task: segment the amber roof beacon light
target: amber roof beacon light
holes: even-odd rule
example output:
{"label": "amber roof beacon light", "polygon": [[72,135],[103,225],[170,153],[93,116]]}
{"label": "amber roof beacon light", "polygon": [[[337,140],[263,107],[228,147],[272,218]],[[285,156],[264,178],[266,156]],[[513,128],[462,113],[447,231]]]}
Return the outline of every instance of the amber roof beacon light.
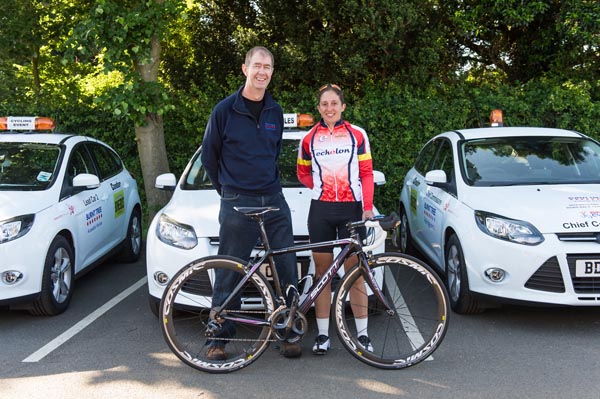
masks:
{"label": "amber roof beacon light", "polygon": [[492,127],[499,127],[503,126],[503,114],[502,110],[498,109],[495,109],[491,111],[490,118],[490,123]]}

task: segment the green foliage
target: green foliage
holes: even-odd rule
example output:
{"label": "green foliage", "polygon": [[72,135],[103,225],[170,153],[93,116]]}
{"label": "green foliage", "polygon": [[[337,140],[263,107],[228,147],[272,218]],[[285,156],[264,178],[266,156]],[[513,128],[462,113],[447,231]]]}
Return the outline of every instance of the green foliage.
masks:
{"label": "green foliage", "polygon": [[144,1],[132,0],[96,0],[87,17],[75,27],[73,34],[66,42],[67,51],[64,63],[71,59],[78,57],[87,62],[98,62],[106,73],[117,71],[122,74],[123,80],[120,85],[111,88],[100,94],[96,101],[103,106],[104,110],[112,110],[116,118],[123,117],[130,119],[138,126],[144,125],[146,116],[151,115],[160,117],[173,108],[163,84],[157,81],[157,73],[160,60],[160,41],[165,40],[169,32],[169,21],[177,20],[183,8],[183,0],[148,0]]}
{"label": "green foliage", "polygon": [[463,66],[473,68],[479,72],[493,69],[501,71],[508,82],[524,82],[546,74],[560,76],[565,79],[597,79],[599,67],[600,38],[600,2],[584,0],[449,0],[440,3],[439,14],[447,27],[449,43]]}
{"label": "green foliage", "polygon": [[[506,125],[546,126],[578,130],[597,139],[600,133],[600,2],[585,0],[445,0],[346,0],[335,2],[316,0],[264,0],[242,1],[218,0],[5,0],[0,2],[0,47],[4,49],[0,65],[0,115],[48,115],[56,118],[61,130],[90,135],[108,142],[121,154],[128,168],[141,180],[141,168],[130,122],[141,123],[147,114],[162,118],[171,171],[179,175],[202,139],[205,126],[214,104],[243,84],[241,68],[246,50],[255,45],[266,45],[275,54],[275,73],[269,89],[287,112],[310,112],[316,116],[317,88],[326,83],[337,83],[344,89],[348,105],[344,118],[368,130],[376,169],[385,172],[388,184],[376,190],[377,202],[383,212],[395,211],[403,178],[423,144],[436,134],[445,130],[486,126],[492,108],[503,109]],[[152,52],[160,44],[162,60],[159,67]],[[143,79],[144,73],[156,73],[157,79]]]}

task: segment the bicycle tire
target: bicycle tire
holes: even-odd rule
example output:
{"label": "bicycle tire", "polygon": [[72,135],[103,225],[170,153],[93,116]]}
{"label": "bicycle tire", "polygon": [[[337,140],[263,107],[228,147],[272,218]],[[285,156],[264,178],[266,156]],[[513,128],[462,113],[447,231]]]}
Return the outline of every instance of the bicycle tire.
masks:
{"label": "bicycle tire", "polygon": [[[210,337],[206,335],[212,300],[212,282],[217,269],[239,274],[239,280],[246,274],[243,261],[234,257],[222,256],[212,256],[196,260],[183,267],[170,281],[164,291],[159,310],[161,330],[170,349],[182,362],[196,369],[212,373],[225,373],[234,371],[247,366],[259,358],[269,345],[272,333],[269,325],[254,326],[250,324],[230,320],[226,331],[236,331],[226,338]],[[274,310],[274,301],[271,285],[261,272],[255,272],[242,289],[240,309],[223,309],[230,314],[234,313],[242,316],[247,316],[265,323]],[[209,340],[222,341],[225,346],[226,359],[222,360],[209,359],[207,353]]]}
{"label": "bicycle tire", "polygon": [[[444,284],[428,265],[417,259],[408,255],[396,253],[384,253],[376,256],[371,260],[369,265],[375,276],[383,276],[382,291],[389,304],[394,310],[393,315],[386,311],[383,303],[373,295],[369,295],[368,306],[368,334],[373,351],[366,350],[358,340],[358,336],[365,335],[356,330],[353,313],[350,304],[349,290],[362,276],[364,269],[357,265],[346,274],[334,296],[332,314],[339,339],[347,350],[360,361],[375,367],[385,369],[400,369],[412,366],[426,359],[438,348],[444,337],[448,327],[448,297]],[[371,293],[365,282],[358,288],[367,295]]]}

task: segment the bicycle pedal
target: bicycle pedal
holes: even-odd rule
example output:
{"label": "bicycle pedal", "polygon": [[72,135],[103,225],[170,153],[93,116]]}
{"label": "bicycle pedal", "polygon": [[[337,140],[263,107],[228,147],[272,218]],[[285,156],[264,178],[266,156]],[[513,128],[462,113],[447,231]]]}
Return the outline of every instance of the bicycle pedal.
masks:
{"label": "bicycle pedal", "polygon": [[207,324],[206,331],[206,333],[205,333],[207,337],[211,337],[216,335],[221,332],[223,326],[214,320],[210,320]]}
{"label": "bicycle pedal", "polygon": [[299,300],[299,293],[297,288],[293,285],[288,285],[286,289],[286,303],[288,307],[292,308],[296,306]]}

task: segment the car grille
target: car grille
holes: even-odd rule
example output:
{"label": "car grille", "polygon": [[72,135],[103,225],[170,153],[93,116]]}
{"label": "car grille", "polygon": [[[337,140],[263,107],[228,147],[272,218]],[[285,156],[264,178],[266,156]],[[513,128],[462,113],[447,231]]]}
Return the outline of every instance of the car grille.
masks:
{"label": "car grille", "polygon": [[588,232],[578,232],[576,233],[557,233],[557,237],[560,241],[579,242],[596,242],[600,243],[600,233]]}
{"label": "car grille", "polygon": [[529,279],[525,284],[526,288],[543,291],[561,293],[565,293],[565,287],[557,257],[552,257],[545,262]]}
{"label": "car grille", "polygon": [[591,254],[583,255],[579,254],[575,255],[571,254],[572,255],[567,255],[567,261],[571,278],[573,283],[574,289],[576,293],[587,294],[600,294],[600,277],[575,277],[575,264],[577,259],[596,259],[600,258],[600,254]]}
{"label": "car grille", "polygon": [[[553,257],[545,262],[529,279],[526,283],[525,287],[536,290],[561,293],[565,293],[565,288],[564,283],[557,258]],[[600,258],[600,254],[590,254],[584,255],[579,254],[575,255],[567,255],[567,261],[571,280],[576,294],[600,294],[600,277],[575,277],[575,264],[577,259],[596,259]],[[580,300],[600,300],[600,298],[590,297],[579,297]]]}
{"label": "car grille", "polygon": [[202,270],[197,273],[191,278],[186,281],[182,288],[182,292],[189,294],[197,295],[202,296],[212,296],[212,288],[208,274],[208,271]]}

